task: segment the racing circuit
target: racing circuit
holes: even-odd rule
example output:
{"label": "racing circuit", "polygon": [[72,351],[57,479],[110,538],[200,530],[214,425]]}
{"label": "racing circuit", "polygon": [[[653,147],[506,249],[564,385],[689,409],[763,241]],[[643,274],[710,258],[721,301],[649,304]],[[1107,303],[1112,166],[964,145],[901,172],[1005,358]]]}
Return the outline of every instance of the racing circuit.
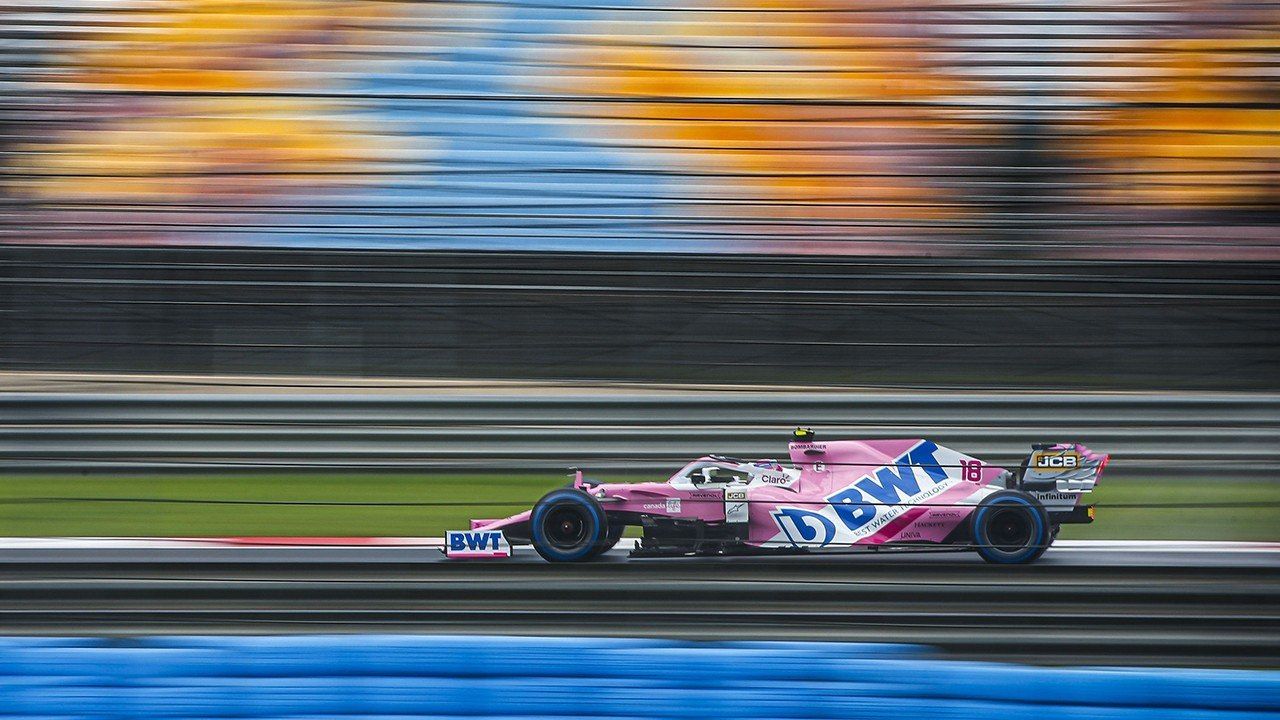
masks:
{"label": "racing circuit", "polygon": [[[1266,543],[1060,540],[1034,565],[991,567],[969,552],[866,552],[833,555],[628,559],[620,548],[593,562],[550,565],[524,546],[509,560],[460,562],[443,558],[437,537],[157,539],[8,538],[0,547],[0,621],[14,633],[122,635],[173,633],[439,632],[645,636],[697,639],[831,639],[925,643],[958,657],[1057,664],[1083,663],[1274,667],[1280,654],[1280,546]],[[8,396],[4,403],[17,423],[0,432],[0,457],[12,468],[100,469],[148,474],[174,467],[207,473],[209,468],[286,467],[315,476],[365,467],[416,469],[562,467],[576,459],[604,469],[640,465],[649,479],[708,449],[753,455],[786,447],[785,425],[799,417],[821,422],[828,436],[900,435],[909,427],[989,457],[1014,457],[1039,437],[1079,436],[1118,454],[1117,471],[1155,486],[1168,476],[1199,476],[1223,462],[1241,482],[1264,482],[1275,457],[1276,397],[1253,394],[974,394],[683,390],[557,386],[408,387],[217,390],[177,377],[199,391],[137,394],[136,379],[114,378],[111,393],[82,394],[106,378],[53,376],[24,380],[34,393]],[[147,498],[108,497],[99,512],[147,513]],[[1134,509],[1102,502],[1099,516],[1121,528]],[[265,510],[278,513],[309,504],[265,501]],[[333,503],[346,515],[380,503]],[[726,414],[754,420],[726,428],[717,421]],[[457,508],[458,513],[490,513],[492,508]],[[853,407],[861,423],[846,426]]]}
{"label": "racing circuit", "polygon": [[0,13],[0,197],[0,720],[589,720],[898,720],[1280,720],[1280,32],[1275,3],[1114,3],[534,2],[18,1]]}

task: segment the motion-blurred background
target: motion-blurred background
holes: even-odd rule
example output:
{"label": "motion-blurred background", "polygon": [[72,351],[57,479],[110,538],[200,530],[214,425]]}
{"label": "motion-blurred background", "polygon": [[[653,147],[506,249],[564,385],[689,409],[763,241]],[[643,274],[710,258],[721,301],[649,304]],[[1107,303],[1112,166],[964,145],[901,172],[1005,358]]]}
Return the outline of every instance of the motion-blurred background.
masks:
{"label": "motion-blurred background", "polygon": [[3,362],[10,369],[780,382],[856,385],[1271,389],[1277,370],[1276,261],[1280,259],[1280,10],[1270,2],[673,2],[111,1],[48,3],[20,0],[0,11],[4,295]]}
{"label": "motion-blurred background", "polygon": [[[161,506],[123,513],[92,498],[368,500],[385,488],[387,502],[445,496],[528,502],[557,477],[512,475],[574,464],[657,473],[703,451],[778,454],[788,424],[822,422],[828,435],[930,435],[997,462],[1017,461],[1031,441],[1078,439],[1115,454],[1110,501],[1276,501],[1280,313],[1280,10],[1270,2],[723,2],[166,0],[51,3],[21,0],[0,9],[0,363],[12,394],[0,443],[10,496],[60,499],[5,511],[8,532],[30,534],[435,533],[467,509]],[[1275,508],[1198,512],[1118,508],[1088,532],[1123,536],[1275,538]],[[126,469],[139,475],[72,477],[28,473]],[[355,486],[330,469],[386,471]],[[197,474],[178,483],[153,473],[166,469]]]}
{"label": "motion-blurred background", "polygon": [[14,211],[7,238],[25,243],[259,247],[769,253],[814,255],[1213,261],[1276,259],[1280,118],[1277,114],[1277,9],[1272,3],[1244,2],[698,2],[343,2],[168,0],[46,3],[18,0],[4,13],[5,186]]}
{"label": "motion-blurred background", "polygon": [[[1280,4],[1241,0],[10,0],[0,5],[0,717],[11,719],[462,717],[1096,718],[1210,720],[1278,717],[1280,675],[1253,671],[1045,668],[1043,664],[1280,667],[1279,551],[1280,502]],[[952,554],[630,560],[547,567],[529,553],[485,566],[441,560],[423,539],[527,508],[576,464],[601,479],[659,479],[704,452],[777,458],[797,423],[830,438],[928,437],[996,464],[1016,467],[1036,441],[1078,441],[1112,454],[1093,525],[1070,525],[1039,565],[1011,570]]]}

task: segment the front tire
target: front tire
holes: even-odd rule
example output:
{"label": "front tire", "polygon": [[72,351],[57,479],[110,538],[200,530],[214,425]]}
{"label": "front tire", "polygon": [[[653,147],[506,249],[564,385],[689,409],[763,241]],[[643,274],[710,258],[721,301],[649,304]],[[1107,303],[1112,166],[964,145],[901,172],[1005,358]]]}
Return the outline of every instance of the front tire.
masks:
{"label": "front tire", "polygon": [[1043,506],[1037,499],[1025,493],[1014,491],[1002,491],[990,495],[981,502],[972,517],[972,535],[978,553],[987,562],[999,564],[1011,564],[1028,563],[1040,557],[1052,542],[1053,537],[1048,515]]}
{"label": "front tire", "polygon": [[549,562],[575,562],[588,560],[599,554],[608,544],[608,521],[603,509],[595,499],[579,490],[566,488],[551,491],[536,503],[530,517],[531,541],[537,553]]}
{"label": "front tire", "polygon": [[615,522],[610,522],[606,531],[603,541],[597,545],[596,550],[589,556],[592,558],[602,555],[613,549],[619,542],[625,529],[625,525]]}

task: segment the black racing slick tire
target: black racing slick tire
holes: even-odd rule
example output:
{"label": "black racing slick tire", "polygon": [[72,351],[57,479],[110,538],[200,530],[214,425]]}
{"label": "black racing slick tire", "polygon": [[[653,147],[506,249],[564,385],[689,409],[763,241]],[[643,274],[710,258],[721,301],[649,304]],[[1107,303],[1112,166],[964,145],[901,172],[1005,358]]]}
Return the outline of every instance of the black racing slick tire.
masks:
{"label": "black racing slick tire", "polygon": [[972,537],[978,554],[988,562],[998,564],[1016,564],[1032,562],[1041,556],[1052,542],[1053,534],[1048,514],[1037,498],[1022,492],[1005,490],[995,493],[982,500],[972,515],[971,523]]}
{"label": "black racing slick tire", "polygon": [[575,562],[589,560],[607,549],[609,525],[607,517],[598,501],[589,495],[576,489],[562,488],[550,492],[535,504],[530,517],[531,542],[537,553],[549,562]]}

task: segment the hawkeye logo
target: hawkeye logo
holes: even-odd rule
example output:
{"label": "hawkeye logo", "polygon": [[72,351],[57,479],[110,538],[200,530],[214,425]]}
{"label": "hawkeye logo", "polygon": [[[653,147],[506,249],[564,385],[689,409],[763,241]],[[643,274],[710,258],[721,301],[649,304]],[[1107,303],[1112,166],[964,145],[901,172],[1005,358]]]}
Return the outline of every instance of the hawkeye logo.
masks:
{"label": "hawkeye logo", "polygon": [[951,476],[946,469],[972,459],[927,440],[921,442],[897,459],[892,466],[883,466],[863,476],[849,486],[825,498],[827,506],[815,511],[793,507],[781,507],[772,515],[782,534],[774,541],[797,546],[825,546],[836,540],[841,544],[854,542],[873,533],[917,504],[923,503],[961,482],[959,478]]}
{"label": "hawkeye logo", "polygon": [[444,552],[448,558],[505,558],[511,556],[511,549],[504,536],[503,531],[450,531],[446,533]]}

